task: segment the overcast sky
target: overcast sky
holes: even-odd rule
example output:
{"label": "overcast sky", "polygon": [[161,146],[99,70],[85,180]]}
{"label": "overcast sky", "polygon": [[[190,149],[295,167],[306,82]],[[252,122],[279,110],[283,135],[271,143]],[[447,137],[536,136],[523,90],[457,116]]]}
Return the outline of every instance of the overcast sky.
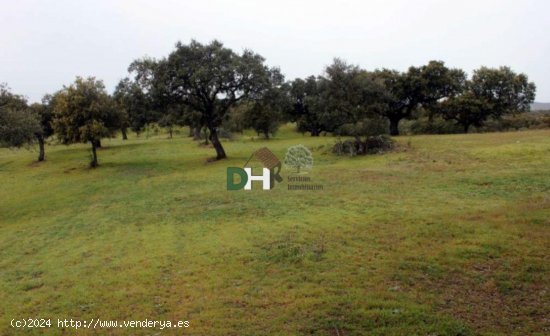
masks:
{"label": "overcast sky", "polygon": [[518,72],[525,72],[537,86],[537,101],[550,102],[550,1],[442,0],[319,1],[282,0],[274,1],[246,0],[187,1],[133,0],[118,1],[98,0],[90,1],[62,0],[58,1],[0,0],[0,82],[7,82],[14,92],[26,95],[32,101],[37,101],[46,93],[51,93],[72,82],[76,76],[95,76],[104,80],[110,92],[126,72],[127,67],[132,60],[146,55],[158,58],[168,55],[178,40],[188,42],[193,38],[205,43],[217,38],[236,51],[249,48],[263,55],[271,66],[279,66],[288,79],[320,73],[335,56],[369,69],[384,67],[405,70],[408,66],[426,64],[430,59],[442,60],[452,67],[459,67],[469,72],[483,65],[492,67],[508,65]]}

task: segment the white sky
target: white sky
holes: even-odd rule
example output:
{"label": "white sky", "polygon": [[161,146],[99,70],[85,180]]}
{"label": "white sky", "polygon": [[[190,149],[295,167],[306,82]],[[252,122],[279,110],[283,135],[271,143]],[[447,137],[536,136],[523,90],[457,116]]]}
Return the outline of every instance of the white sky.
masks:
{"label": "white sky", "polygon": [[443,60],[450,66],[462,68],[468,72],[482,65],[490,66],[509,65],[516,71],[526,73],[537,86],[537,101],[550,102],[550,1],[442,0],[409,1],[405,0],[358,0],[306,1],[216,0],[212,1],[108,0],[83,1],[75,0],[43,1],[33,0],[0,0],[0,82],[7,82],[14,92],[26,95],[32,101],[37,101],[46,93],[51,93],[72,82],[76,76],[95,76],[104,80],[109,90],[113,89],[119,79],[125,76],[127,67],[133,59],[147,55],[158,58],[167,55],[178,40],[187,42],[194,38],[202,42],[218,39],[237,51],[249,48],[263,55],[271,66],[279,66],[288,79],[320,73],[333,57],[339,57],[368,69],[385,67],[404,70],[411,65],[421,65],[432,59]]}

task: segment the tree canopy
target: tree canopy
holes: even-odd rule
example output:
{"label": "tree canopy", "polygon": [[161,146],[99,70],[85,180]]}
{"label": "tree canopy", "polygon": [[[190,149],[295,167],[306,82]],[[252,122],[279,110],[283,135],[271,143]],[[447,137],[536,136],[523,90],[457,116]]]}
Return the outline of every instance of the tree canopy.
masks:
{"label": "tree canopy", "polygon": [[517,74],[507,67],[501,67],[497,69],[482,67],[474,72],[472,79],[464,82],[463,89],[460,93],[442,102],[438,108],[440,114],[447,120],[454,120],[463,127],[464,132],[468,132],[470,126],[482,126],[489,117],[497,119],[507,114],[529,111],[530,105],[534,100],[536,88],[534,84],[528,81],[527,77],[523,74]]}
{"label": "tree canopy", "polygon": [[50,102],[51,96],[47,95],[44,97],[42,103],[35,103],[29,106],[27,104],[27,100],[22,96],[11,93],[7,85],[3,84],[0,87],[0,145],[10,147],[20,147],[26,145],[31,145],[37,142],[39,146],[39,152],[38,161],[43,161],[45,158],[45,139],[54,133],[51,124],[51,109]]}
{"label": "tree canopy", "polygon": [[435,104],[439,101],[457,94],[461,91],[465,78],[465,74],[462,70],[456,69],[449,69],[440,61],[430,61],[428,64],[420,67],[410,67],[407,72],[401,73],[397,71],[385,69],[374,71],[374,78],[384,86],[380,97],[383,108],[377,110],[379,114],[387,118],[390,123],[390,135],[399,135],[399,123],[402,119],[411,117],[417,108],[422,106],[428,109],[432,109]]}
{"label": "tree canopy", "polygon": [[240,101],[248,99],[258,99],[267,90],[275,84],[282,82],[282,76],[278,69],[270,68],[264,64],[264,58],[250,50],[246,50],[239,54],[226,47],[219,41],[214,41],[209,44],[203,44],[193,41],[187,45],[178,42],[174,51],[166,58],[160,61],[156,68],[154,83],[155,91],[162,101],[170,105],[184,105],[201,116],[197,118],[209,129],[210,139],[216,151],[216,159],[221,159],[227,157],[225,151],[218,137],[218,129],[230,108]]}
{"label": "tree canopy", "polygon": [[38,142],[40,150],[39,162],[45,159],[44,141],[53,134],[63,143],[90,142],[92,146],[92,167],[97,166],[97,152],[101,138],[114,136],[120,129],[125,140],[129,128],[138,135],[151,123],[166,128],[171,138],[176,126],[190,126],[190,135],[199,140],[203,130],[206,145],[210,140],[216,152],[215,160],[227,157],[219,136],[231,137],[230,131],[242,132],[244,128],[251,128],[268,138],[274,134],[282,123],[295,122],[299,132],[309,132],[313,137],[328,133],[355,137],[359,152],[366,152],[365,143],[359,138],[383,134],[399,135],[399,124],[404,119],[438,120],[447,129],[469,131],[471,126],[482,127],[489,119],[496,120],[507,114],[528,111],[535,97],[536,86],[523,74],[517,74],[508,67],[493,68],[483,67],[475,70],[470,80],[462,69],[449,68],[441,61],[433,60],[424,65],[410,67],[404,72],[384,68],[369,71],[338,58],[326,67],[322,74],[286,82],[279,69],[267,66],[262,56],[250,50],[237,53],[216,40],[205,44],[193,40],[188,44],[178,42],[170,53],[162,59],[138,58],[128,66],[128,76],[119,82],[111,97],[100,79],[77,77],[75,82],[52,95],[46,95],[42,101],[29,106],[25,97],[12,93],[6,84],[0,84],[0,143],[4,146],[20,146]]}
{"label": "tree canopy", "polygon": [[245,103],[245,110],[243,118],[244,127],[249,127],[253,129],[259,134],[263,134],[266,139],[275,134],[277,131],[280,125],[285,119],[285,113],[291,108],[287,85],[283,85],[279,86],[274,86],[264,91],[260,98],[249,104]]}
{"label": "tree canopy", "polygon": [[56,134],[60,141],[66,144],[73,143],[83,143],[90,142],[92,149],[92,158],[90,164],[91,167],[96,167],[98,163],[96,151],[100,138],[113,136],[120,127],[121,123],[121,115],[116,110],[111,98],[105,89],[103,82],[92,77],[85,78],[77,77],[74,83],[65,87],[54,96],[54,113],[53,126]]}
{"label": "tree canopy", "polygon": [[124,137],[127,128],[129,128],[138,135],[141,133],[147,124],[156,121],[158,115],[152,109],[150,99],[137,82],[133,81],[128,78],[124,78],[119,82],[114,91],[113,96],[117,108],[122,114],[121,127]]}

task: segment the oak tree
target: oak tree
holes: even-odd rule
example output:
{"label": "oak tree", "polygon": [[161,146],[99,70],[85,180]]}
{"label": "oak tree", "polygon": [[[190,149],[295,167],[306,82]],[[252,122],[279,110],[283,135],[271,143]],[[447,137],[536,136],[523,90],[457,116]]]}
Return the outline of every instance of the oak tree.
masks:
{"label": "oak tree", "polygon": [[529,111],[531,103],[534,101],[536,89],[535,84],[528,81],[528,77],[524,74],[517,74],[508,67],[492,68],[482,67],[475,71],[471,80],[465,82],[463,93],[452,97],[442,102],[438,108],[441,115],[448,120],[453,120],[463,127],[466,134],[471,126],[482,126],[488,118],[500,119],[503,115]]}
{"label": "oak tree", "polygon": [[410,118],[415,110],[421,106],[430,109],[440,100],[451,97],[460,93],[462,89],[465,78],[465,74],[462,70],[456,69],[449,69],[440,61],[430,61],[428,64],[420,67],[410,67],[407,72],[402,73],[394,70],[383,69],[375,71],[375,76],[379,82],[384,86],[380,99],[384,101],[385,108],[378,109],[378,113],[388,119],[390,123],[390,135],[399,135],[399,123],[402,119]]}
{"label": "oak tree", "polygon": [[246,50],[239,54],[228,48],[218,41],[214,41],[209,44],[202,44],[194,40],[188,45],[178,42],[174,51],[165,59],[159,61],[155,74],[155,88],[161,95],[163,101],[171,105],[186,105],[190,111],[198,112],[200,116],[199,120],[208,128],[210,140],[216,151],[216,160],[225,158],[226,154],[218,136],[218,129],[230,108],[236,105],[239,101],[255,98],[272,85],[274,77],[280,76],[278,69],[270,68],[264,64],[264,58],[250,50]]}
{"label": "oak tree", "polygon": [[85,78],[77,77],[74,83],[65,87],[54,95],[54,111],[53,128],[59,139],[65,144],[76,143],[91,143],[92,155],[90,166],[95,167],[98,165],[97,154],[98,143],[102,138],[114,136],[120,127],[120,113],[117,112],[112,99],[106,91],[103,82],[92,77]]}
{"label": "oak tree", "polygon": [[43,161],[45,158],[45,139],[54,133],[51,124],[51,109],[50,100],[51,96],[45,96],[41,104],[37,103],[28,106],[26,99],[22,96],[11,93],[6,84],[0,84],[0,145],[10,147],[19,147],[36,143],[39,145],[39,152],[38,161]]}

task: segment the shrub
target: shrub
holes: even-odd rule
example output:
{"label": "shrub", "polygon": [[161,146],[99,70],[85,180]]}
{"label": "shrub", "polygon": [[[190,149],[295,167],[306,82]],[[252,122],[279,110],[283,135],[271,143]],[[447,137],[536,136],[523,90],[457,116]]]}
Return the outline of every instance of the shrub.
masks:
{"label": "shrub", "polygon": [[386,135],[378,135],[376,136],[372,136],[366,137],[365,142],[366,154],[374,154],[386,152],[394,148],[395,143],[390,136]]}
{"label": "shrub", "polygon": [[431,119],[427,117],[421,117],[417,119],[411,120],[406,120],[401,123],[401,134],[409,134],[413,135],[418,134],[451,134],[460,133],[464,130],[454,122],[445,120],[442,117],[436,116]]}
{"label": "shrub", "polygon": [[356,156],[358,153],[359,147],[357,141],[352,139],[348,139],[350,140],[339,141],[334,145],[332,151],[334,154],[342,156],[343,155]]}
{"label": "shrub", "polygon": [[543,112],[527,112],[514,115],[507,115],[500,119],[491,119],[486,122],[484,126],[477,129],[478,131],[483,132],[508,131],[527,129],[541,129],[550,127],[550,114]]}
{"label": "shrub", "polygon": [[[527,129],[537,129],[550,128],[550,113],[542,111],[538,112],[528,112],[511,115],[506,115],[499,119],[492,118],[485,121],[483,126],[471,128],[473,132],[490,132],[509,131]],[[454,122],[445,120],[439,116],[435,116],[431,119],[425,116],[422,116],[417,119],[411,120],[405,120],[401,123],[400,128],[402,134],[449,134],[462,133],[464,129]]]}
{"label": "shrub", "polygon": [[338,141],[333,147],[332,152],[337,155],[346,155],[351,156],[371,154],[376,154],[386,152],[394,148],[395,144],[391,137],[387,135],[378,135],[374,136],[368,136],[363,140],[359,138],[355,139],[350,139],[342,141]]}
{"label": "shrub", "polygon": [[334,131],[334,135],[343,136],[354,136],[358,135],[365,136],[373,136],[383,134],[387,134],[389,126],[389,122],[385,118],[379,117],[371,117],[355,124],[348,123],[343,125]]}

